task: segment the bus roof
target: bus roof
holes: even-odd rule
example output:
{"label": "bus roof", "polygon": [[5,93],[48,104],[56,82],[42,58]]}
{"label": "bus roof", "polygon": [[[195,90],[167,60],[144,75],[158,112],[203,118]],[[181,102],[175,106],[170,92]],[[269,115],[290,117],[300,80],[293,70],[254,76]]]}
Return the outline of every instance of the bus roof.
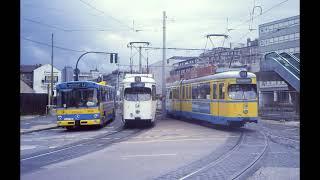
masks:
{"label": "bus roof", "polygon": [[63,82],[56,85],[56,88],[58,89],[62,89],[79,88],[91,88],[108,87],[113,88],[113,87],[108,85],[104,85],[91,81],[71,81],[67,82]]}

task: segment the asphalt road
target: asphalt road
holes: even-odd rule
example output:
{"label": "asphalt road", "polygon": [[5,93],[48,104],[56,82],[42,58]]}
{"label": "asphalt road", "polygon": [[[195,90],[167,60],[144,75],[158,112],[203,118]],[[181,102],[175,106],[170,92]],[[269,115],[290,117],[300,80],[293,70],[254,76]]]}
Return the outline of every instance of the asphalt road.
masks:
{"label": "asphalt road", "polygon": [[[239,129],[231,129],[199,124],[194,121],[184,121],[171,119],[161,120],[153,128],[137,127],[126,129],[118,133],[122,126],[121,119],[117,119],[102,129],[85,129],[74,131],[66,131],[62,129],[55,129],[32,133],[21,136],[21,179],[114,179],[230,179],[256,159],[259,160],[242,175],[238,179],[299,179],[299,155],[299,127],[286,125],[282,123],[272,123],[275,121],[262,121],[258,124],[249,124]],[[73,146],[75,146],[64,151],[64,149]]]}

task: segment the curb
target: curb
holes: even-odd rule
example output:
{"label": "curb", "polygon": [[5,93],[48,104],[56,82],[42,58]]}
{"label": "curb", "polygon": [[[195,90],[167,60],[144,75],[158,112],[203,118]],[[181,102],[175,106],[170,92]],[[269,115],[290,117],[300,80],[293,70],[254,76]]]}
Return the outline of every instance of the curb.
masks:
{"label": "curb", "polygon": [[20,132],[20,134],[25,134],[39,131],[45,130],[58,128],[58,126],[52,126],[54,127],[49,127],[45,128],[32,130]]}

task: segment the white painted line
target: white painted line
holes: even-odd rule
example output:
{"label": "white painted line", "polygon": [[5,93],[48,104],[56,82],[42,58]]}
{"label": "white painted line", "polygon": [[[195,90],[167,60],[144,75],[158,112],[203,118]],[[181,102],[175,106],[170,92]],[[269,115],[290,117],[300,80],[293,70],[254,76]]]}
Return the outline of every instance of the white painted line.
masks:
{"label": "white painted line", "polygon": [[58,150],[53,151],[46,153],[34,156],[22,159],[19,161],[22,161],[35,158],[38,157],[45,156],[43,155],[51,154],[57,152],[62,151],[66,149],[74,148],[75,147],[80,146],[83,144],[78,144],[80,145],[77,145],[65,148]]}
{"label": "white painted line", "polygon": [[106,139],[107,140],[112,138],[106,138],[108,137],[104,138],[100,138],[102,139]]}
{"label": "white painted line", "polygon": [[20,150],[22,150],[33,149],[37,147],[38,146],[32,145],[22,145],[21,147],[20,145]]}
{"label": "white painted line", "polygon": [[145,143],[160,142],[164,142],[179,141],[203,141],[215,139],[217,140],[218,139],[222,139],[220,138],[202,138],[200,139],[170,139],[158,140],[142,141],[129,141],[119,142],[122,143],[130,144],[133,143]]}
{"label": "white painted line", "polygon": [[131,155],[121,156],[121,158],[138,157],[151,157],[166,156],[175,156],[178,154],[149,154],[147,155]]}

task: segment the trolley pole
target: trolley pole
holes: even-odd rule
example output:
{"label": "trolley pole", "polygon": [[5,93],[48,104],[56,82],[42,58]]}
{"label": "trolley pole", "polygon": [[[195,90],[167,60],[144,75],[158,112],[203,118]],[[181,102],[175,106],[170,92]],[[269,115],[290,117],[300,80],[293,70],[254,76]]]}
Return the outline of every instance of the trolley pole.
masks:
{"label": "trolley pole", "polygon": [[141,48],[143,47],[139,46],[139,73],[142,74],[142,68],[141,55]]}
{"label": "trolley pole", "polygon": [[162,68],[162,100],[161,98],[162,102],[162,117],[164,118],[166,113],[165,104],[166,90],[165,73],[165,69],[166,53],[166,13],[167,12],[163,11],[163,51]]}

